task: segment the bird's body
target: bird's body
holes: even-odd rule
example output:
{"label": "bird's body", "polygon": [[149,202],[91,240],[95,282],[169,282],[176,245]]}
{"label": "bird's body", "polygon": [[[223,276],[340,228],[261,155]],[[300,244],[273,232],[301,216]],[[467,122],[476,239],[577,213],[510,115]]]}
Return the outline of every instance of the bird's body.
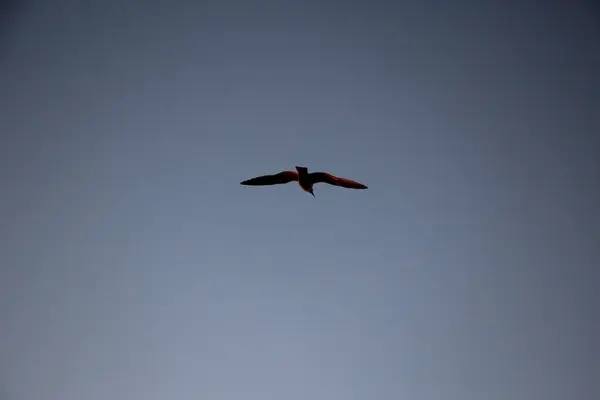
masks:
{"label": "bird's body", "polygon": [[296,166],[296,171],[285,171],[272,175],[266,175],[254,178],[241,182],[242,185],[259,186],[268,185],[285,184],[296,180],[301,188],[314,196],[313,185],[320,182],[342,187],[356,189],[367,189],[367,186],[345,178],[341,178],[327,173],[321,172],[308,173],[308,169],[305,167]]}
{"label": "bird's body", "polygon": [[296,167],[298,176],[298,182],[300,187],[305,191],[311,193],[313,184],[310,179],[307,168],[303,167]]}

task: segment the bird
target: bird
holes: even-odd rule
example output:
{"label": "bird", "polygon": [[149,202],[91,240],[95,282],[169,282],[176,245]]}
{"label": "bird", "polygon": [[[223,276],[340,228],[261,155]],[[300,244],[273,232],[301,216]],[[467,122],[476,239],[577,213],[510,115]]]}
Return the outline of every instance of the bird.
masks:
{"label": "bird", "polygon": [[241,182],[240,185],[255,186],[260,186],[281,184],[285,184],[296,180],[303,191],[310,193],[314,197],[316,197],[312,186],[317,183],[326,183],[331,185],[354,189],[368,189],[367,186],[352,180],[335,176],[331,174],[323,172],[315,172],[309,173],[308,168],[300,166],[295,166],[296,171],[283,171],[275,174],[256,177]]}

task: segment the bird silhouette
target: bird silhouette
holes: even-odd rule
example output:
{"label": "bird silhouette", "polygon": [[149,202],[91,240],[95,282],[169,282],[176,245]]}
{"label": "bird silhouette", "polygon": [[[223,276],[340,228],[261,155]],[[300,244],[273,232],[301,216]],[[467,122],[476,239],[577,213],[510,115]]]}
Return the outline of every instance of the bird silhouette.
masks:
{"label": "bird silhouette", "polygon": [[367,189],[368,187],[362,184],[352,180],[335,176],[331,174],[323,172],[317,172],[309,173],[306,167],[295,166],[297,171],[283,171],[276,174],[260,176],[243,181],[240,185],[256,186],[260,186],[281,184],[285,184],[293,181],[297,181],[302,189],[315,197],[313,189],[313,185],[317,183],[326,183],[331,185],[354,189]]}

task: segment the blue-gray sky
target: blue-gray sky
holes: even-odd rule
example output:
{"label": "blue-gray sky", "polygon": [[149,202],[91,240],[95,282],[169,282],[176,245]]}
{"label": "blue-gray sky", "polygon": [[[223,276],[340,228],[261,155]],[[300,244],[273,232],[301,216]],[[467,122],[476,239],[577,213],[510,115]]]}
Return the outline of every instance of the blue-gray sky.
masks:
{"label": "blue-gray sky", "polygon": [[[54,1],[14,2],[3,10],[0,49],[0,400],[309,399],[592,400],[600,393],[598,285],[600,258],[600,77],[600,20],[594,2],[474,1],[320,2],[200,1]],[[369,185],[365,192],[318,185],[315,199],[294,185],[260,188],[239,186],[241,180],[298,166],[348,177]]]}

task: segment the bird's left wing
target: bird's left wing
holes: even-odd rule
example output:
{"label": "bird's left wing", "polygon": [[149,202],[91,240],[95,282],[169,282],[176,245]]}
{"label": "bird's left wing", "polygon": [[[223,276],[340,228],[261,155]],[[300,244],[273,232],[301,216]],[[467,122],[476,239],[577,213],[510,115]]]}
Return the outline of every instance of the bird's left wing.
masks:
{"label": "bird's left wing", "polygon": [[259,186],[266,185],[285,184],[294,181],[298,181],[298,176],[297,172],[291,171],[285,171],[272,175],[268,175],[257,177],[241,182],[242,185],[246,185]]}
{"label": "bird's left wing", "polygon": [[362,184],[352,180],[335,176],[327,173],[321,172],[316,172],[308,174],[313,183],[320,183],[320,182],[342,187],[356,189],[367,189],[368,187]]}

